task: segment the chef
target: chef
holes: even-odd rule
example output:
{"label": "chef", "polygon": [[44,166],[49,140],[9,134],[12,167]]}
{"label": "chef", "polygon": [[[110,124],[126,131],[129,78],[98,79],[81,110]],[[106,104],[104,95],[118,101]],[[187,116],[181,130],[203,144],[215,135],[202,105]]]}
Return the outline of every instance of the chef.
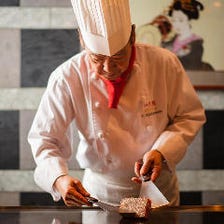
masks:
{"label": "chef", "polygon": [[[86,197],[90,195],[107,202],[118,204],[123,197],[138,197],[141,187],[141,177],[151,173],[151,179],[167,198],[171,205],[179,205],[179,192],[175,166],[184,156],[189,145],[205,121],[204,110],[192,85],[177,57],[167,50],[153,46],[135,43],[135,27],[131,22],[129,0],[72,0],[72,4],[80,32],[80,41],[83,47],[82,51],[65,62],[52,72],[45,92],[42,98],[29,133],[28,138],[37,167],[34,174],[35,181],[41,188],[52,195],[55,202],[62,197],[67,206],[77,206],[89,204]],[[67,163],[71,155],[71,139],[69,131],[74,121],[79,134],[80,140],[76,156],[81,168],[85,169],[83,180],[69,175]]]}

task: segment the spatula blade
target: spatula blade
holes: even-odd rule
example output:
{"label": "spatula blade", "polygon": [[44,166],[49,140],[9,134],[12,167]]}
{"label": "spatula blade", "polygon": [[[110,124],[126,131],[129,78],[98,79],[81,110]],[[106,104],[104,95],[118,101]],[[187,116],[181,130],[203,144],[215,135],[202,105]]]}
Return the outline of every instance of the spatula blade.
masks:
{"label": "spatula blade", "polygon": [[141,189],[139,197],[146,197],[150,199],[152,203],[151,206],[153,208],[155,208],[167,205],[169,204],[169,202],[166,198],[157,187],[150,179],[149,181],[143,182],[142,183]]}

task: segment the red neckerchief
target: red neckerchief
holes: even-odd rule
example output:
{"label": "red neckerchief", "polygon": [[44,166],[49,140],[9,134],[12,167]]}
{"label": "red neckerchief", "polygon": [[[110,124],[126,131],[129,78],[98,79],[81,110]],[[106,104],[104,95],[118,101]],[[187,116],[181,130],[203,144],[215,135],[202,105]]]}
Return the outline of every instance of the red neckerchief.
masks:
{"label": "red neckerchief", "polygon": [[101,76],[100,76],[106,85],[109,98],[108,104],[108,108],[114,108],[116,109],[121,95],[125,86],[126,82],[128,79],[129,73],[131,72],[134,62],[136,54],[135,52],[135,48],[136,47],[132,46],[132,51],[131,56],[129,61],[129,65],[126,71],[124,71],[121,75],[121,76],[114,80],[109,80]]}

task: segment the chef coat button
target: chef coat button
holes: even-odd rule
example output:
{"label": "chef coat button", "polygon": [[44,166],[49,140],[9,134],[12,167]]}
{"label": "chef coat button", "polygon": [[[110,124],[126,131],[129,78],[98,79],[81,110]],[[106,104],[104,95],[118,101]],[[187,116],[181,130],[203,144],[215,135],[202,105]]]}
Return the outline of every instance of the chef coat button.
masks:
{"label": "chef coat button", "polygon": [[112,163],[112,159],[111,158],[107,158],[107,162],[108,164]]}
{"label": "chef coat button", "polygon": [[100,104],[98,101],[96,102],[95,103],[95,107],[98,108],[99,108]]}
{"label": "chef coat button", "polygon": [[96,73],[92,73],[91,78],[93,80],[97,80],[98,78],[97,74]]}
{"label": "chef coat button", "polygon": [[142,98],[141,99],[144,101],[146,100],[146,96],[144,95],[140,97]]}
{"label": "chef coat button", "polygon": [[104,133],[102,132],[98,132],[98,138],[103,139],[104,137]]}

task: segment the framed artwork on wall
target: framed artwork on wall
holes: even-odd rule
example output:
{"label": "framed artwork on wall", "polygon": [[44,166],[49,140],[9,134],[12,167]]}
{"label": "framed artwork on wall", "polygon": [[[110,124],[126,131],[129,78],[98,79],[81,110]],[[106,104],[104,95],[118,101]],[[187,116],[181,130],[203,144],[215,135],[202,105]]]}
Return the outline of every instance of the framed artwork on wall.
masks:
{"label": "framed artwork on wall", "polygon": [[[224,89],[224,44],[223,40],[224,32],[224,0],[170,0],[150,1],[149,5],[143,0],[138,2],[142,5],[141,14],[135,16],[136,19],[144,13],[144,21],[138,21],[136,29],[136,40],[139,42],[151,44],[165,48],[171,51],[177,55],[196,89]],[[133,0],[131,3],[134,4]]]}

